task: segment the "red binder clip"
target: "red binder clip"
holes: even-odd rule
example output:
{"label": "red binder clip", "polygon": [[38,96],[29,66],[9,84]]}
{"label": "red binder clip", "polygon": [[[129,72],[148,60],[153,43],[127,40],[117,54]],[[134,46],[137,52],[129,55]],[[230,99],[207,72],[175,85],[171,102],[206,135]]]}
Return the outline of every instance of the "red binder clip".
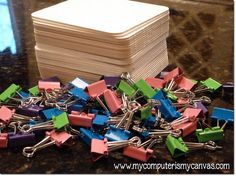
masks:
{"label": "red binder clip", "polygon": [[0,148],[7,148],[8,140],[8,134],[6,133],[0,133]]}
{"label": "red binder clip", "polygon": [[162,79],[150,77],[148,78],[145,79],[145,80],[149,85],[155,89],[158,88],[164,88],[166,81]]}
{"label": "red binder clip", "polygon": [[99,80],[101,81],[98,81],[87,86],[88,94],[91,96],[89,97],[95,98],[103,94],[104,91],[108,89],[107,88],[106,84],[104,80]]}
{"label": "red binder clip", "polygon": [[90,127],[92,126],[93,119],[95,118],[95,114],[91,114],[81,113],[80,115],[80,113],[76,111],[72,111],[71,114],[68,115],[68,117],[69,121],[72,126]]}
{"label": "red binder clip", "polygon": [[168,73],[168,74],[164,76],[164,80],[167,82],[171,81],[173,79],[177,78],[183,74],[183,71],[178,67],[176,68]]}
{"label": "red binder clip", "polygon": [[39,90],[52,91],[55,89],[60,89],[61,87],[60,86],[60,82],[54,82],[44,81],[40,80],[39,82],[38,80],[38,86]]}
{"label": "red binder clip", "polygon": [[104,98],[107,105],[109,109],[112,113],[115,113],[120,110],[121,106],[121,101],[114,92],[109,89],[108,89],[104,91]]}
{"label": "red binder clip", "polygon": [[179,88],[181,88],[185,90],[190,90],[197,84],[195,83],[189,79],[183,76],[180,77],[180,78],[176,80],[176,82]]}

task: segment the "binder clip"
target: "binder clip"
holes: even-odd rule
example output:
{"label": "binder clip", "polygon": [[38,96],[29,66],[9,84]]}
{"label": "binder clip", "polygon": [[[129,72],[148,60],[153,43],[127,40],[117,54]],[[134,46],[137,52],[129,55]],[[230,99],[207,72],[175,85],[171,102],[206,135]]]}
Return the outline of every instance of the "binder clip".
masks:
{"label": "binder clip", "polygon": [[233,122],[234,120],[234,111],[229,109],[222,108],[216,107],[214,107],[212,113],[211,118],[219,120],[223,120],[227,122]]}
{"label": "binder clip", "polygon": [[88,93],[90,97],[94,98],[98,97],[103,94],[104,91],[107,90],[107,87],[104,80],[99,80],[101,81],[98,81],[87,86]]}
{"label": "binder clip", "polygon": [[168,82],[174,79],[176,79],[182,76],[183,75],[183,71],[178,67],[174,69],[167,74],[163,77],[166,82]]}
{"label": "binder clip", "polygon": [[146,141],[138,146],[134,146],[130,145],[124,148],[123,153],[124,156],[129,156],[127,157],[133,158],[140,161],[146,162],[152,157],[154,157],[154,152],[151,148],[157,143],[158,143],[158,139],[151,139],[147,141]]}
{"label": "binder clip", "polygon": [[178,97],[170,91],[167,89],[165,88],[163,89],[166,94],[166,97],[175,102],[178,100]]}
{"label": "binder clip", "polygon": [[131,97],[135,94],[136,90],[123,80],[120,80],[120,81],[117,86],[117,91],[120,93],[124,93],[126,96]]}
{"label": "binder clip", "polygon": [[109,152],[111,152],[125,147],[131,145],[137,146],[141,144],[141,141],[139,137],[136,136],[128,140],[124,140],[112,142],[108,142],[106,138],[103,139],[105,140],[93,139],[92,138],[91,147],[91,152],[93,156],[93,161],[96,161],[104,156],[108,156]]}
{"label": "binder clip", "polygon": [[68,112],[75,111],[83,112],[82,111],[84,110],[85,106],[85,104],[74,104],[68,107]]}
{"label": "binder clip", "polygon": [[153,138],[157,139],[159,137],[168,137],[166,136],[171,135],[177,138],[178,137],[180,137],[182,133],[181,130],[177,129],[173,130],[163,130],[157,129],[153,129],[149,131],[145,131],[141,133],[143,134],[140,134],[145,137],[143,138]]}
{"label": "binder clip", "polygon": [[109,141],[115,141],[128,140],[132,135],[130,131],[120,128],[116,127],[117,126],[110,125],[109,128],[106,133],[105,136]]}
{"label": "binder clip", "polygon": [[93,119],[92,126],[96,129],[102,129],[106,127],[107,125],[107,124],[109,117],[105,115],[96,114],[95,118]]}
{"label": "binder clip", "polygon": [[156,94],[151,98],[157,100],[163,99],[166,99],[165,93],[166,94],[162,89],[158,89],[160,90],[157,90]]}
{"label": "binder clip", "polygon": [[145,120],[144,125],[145,127],[149,129],[152,128],[154,128],[155,124],[157,120],[155,116],[151,115]]}
{"label": "binder clip", "polygon": [[50,77],[42,79],[42,81],[49,82],[61,82],[61,81],[57,76],[54,76]]}
{"label": "binder clip", "polygon": [[76,78],[70,83],[73,85],[78,88],[80,88],[84,90],[89,84],[81,79],[77,77],[78,78]]}
{"label": "binder clip", "polygon": [[201,109],[204,115],[206,115],[208,113],[208,109],[200,102],[195,102],[197,103],[194,103],[195,108],[200,109]]}
{"label": "binder clip", "polygon": [[101,135],[98,133],[92,131],[92,129],[88,130],[90,129],[80,128],[80,137],[87,145],[91,146],[91,143],[92,139],[97,139],[102,140],[104,139],[103,135]]}
{"label": "binder clip", "polygon": [[27,124],[23,125],[20,129],[21,132],[26,133],[30,133],[36,131],[43,130],[47,130],[54,129],[59,130],[68,125],[69,125],[69,122],[66,112],[61,113],[60,115],[52,117],[52,120],[36,124],[31,126]]}
{"label": "binder clip", "polygon": [[150,77],[146,78],[145,80],[151,87],[155,89],[159,88],[160,89],[164,88],[166,82],[162,79]]}
{"label": "binder clip", "polygon": [[93,120],[95,116],[95,114],[91,114],[81,113],[74,111],[72,111],[71,114],[68,115],[68,120],[69,118],[70,125],[75,126],[87,127],[91,127],[92,125]]}
{"label": "binder clip", "polygon": [[8,144],[8,133],[1,133],[0,131],[0,148],[7,148]]}
{"label": "binder clip", "polygon": [[177,138],[173,137],[172,135],[168,135],[166,141],[166,145],[169,151],[173,158],[176,158],[187,154],[189,150],[188,148],[183,141],[183,139],[181,137]]}
{"label": "binder clip", "polygon": [[145,107],[141,107],[137,113],[138,113],[140,118],[142,119],[140,120],[146,120],[150,115],[151,117],[152,111],[151,113],[152,107],[150,106],[143,106]]}
{"label": "binder clip", "polygon": [[157,93],[153,90],[155,89],[153,89],[142,79],[141,79],[134,84],[134,88],[140,92],[144,97],[146,99],[150,99]]}
{"label": "binder clip", "polygon": [[106,91],[105,89],[103,96],[104,94],[104,98],[107,105],[111,113],[115,113],[119,111],[121,108],[121,101],[114,92],[108,89]]}
{"label": "binder clip", "polygon": [[36,141],[35,134],[33,133],[19,133],[12,132],[8,133],[8,141],[9,147],[13,148],[18,147],[24,146],[31,145],[35,143],[36,143]]}
{"label": "binder clip", "polygon": [[196,83],[189,79],[183,76],[182,76],[178,79],[176,79],[176,84],[177,84],[179,88],[189,91],[196,85]]}
{"label": "binder clip", "polygon": [[194,132],[197,128],[197,123],[199,118],[204,117],[201,110],[199,109],[190,108],[186,108],[186,109],[183,114],[183,116],[178,119],[175,120],[171,122],[171,125],[173,129],[180,129],[182,132],[182,136],[184,137],[189,135]]}
{"label": "binder clip", "polygon": [[48,122],[48,120],[52,120],[52,118],[59,115],[63,113],[64,112],[56,108],[51,108],[49,109],[43,110],[42,113],[46,119]]}
{"label": "binder clip", "polygon": [[34,96],[38,96],[40,92],[39,89],[39,87],[37,86],[35,86],[29,89],[28,90],[30,94]]}
{"label": "binder clip", "polygon": [[197,129],[195,133],[198,140],[198,142],[216,141],[222,140],[224,137],[224,133],[223,129],[218,126],[210,128],[205,128],[204,130],[202,129]]}
{"label": "binder clip", "polygon": [[30,94],[23,91],[19,91],[18,94],[23,100],[25,100],[29,98],[30,96]]}
{"label": "binder clip", "polygon": [[19,113],[23,115],[30,116],[30,117],[39,116],[43,109],[44,108],[37,105],[30,105],[26,107],[24,106],[19,106],[16,110],[17,113]]}
{"label": "binder clip", "polygon": [[70,88],[69,93],[75,97],[77,99],[87,102],[90,98],[84,91],[82,88],[79,88],[75,87],[71,89]]}
{"label": "binder clip", "polygon": [[21,92],[21,88],[20,86],[15,84],[11,84],[5,91],[0,94],[0,102],[2,102],[7,103],[9,100],[10,99],[16,95],[20,90]]}
{"label": "binder clip", "polygon": [[60,89],[61,88],[60,83],[61,82],[56,82],[44,81],[40,80],[39,82],[38,80],[38,87],[40,91],[44,91],[51,92],[56,89]]}
{"label": "binder clip", "polygon": [[58,132],[52,131],[50,132],[46,132],[46,137],[41,141],[35,145],[31,147],[25,147],[22,152],[25,157],[33,157],[36,152],[40,150],[50,146],[55,145],[59,147],[60,147],[68,141],[72,136],[73,135],[67,134],[69,133],[62,131],[64,132]]}
{"label": "binder clip", "polygon": [[111,88],[115,87],[120,80],[121,78],[118,76],[102,76],[101,80],[104,80],[107,86],[107,87],[111,87]]}
{"label": "binder clip", "polygon": [[218,89],[223,85],[211,78],[209,78],[204,81],[200,81],[201,85],[196,88],[193,92],[197,94],[197,93],[210,92],[212,93],[218,90]]}
{"label": "binder clip", "polygon": [[175,119],[181,116],[181,115],[176,109],[173,105],[172,107],[171,101],[168,99],[160,99],[161,106],[158,107],[158,108],[162,114],[163,114],[165,118],[170,119]]}

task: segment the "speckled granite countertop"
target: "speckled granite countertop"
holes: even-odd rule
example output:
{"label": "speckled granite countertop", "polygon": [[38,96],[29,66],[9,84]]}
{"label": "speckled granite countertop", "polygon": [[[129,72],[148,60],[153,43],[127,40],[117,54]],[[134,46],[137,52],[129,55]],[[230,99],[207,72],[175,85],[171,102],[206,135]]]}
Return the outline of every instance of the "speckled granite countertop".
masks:
{"label": "speckled granite countertop", "polygon": [[[140,163],[135,160],[125,157],[119,152],[113,152],[109,158],[104,158],[95,163],[91,159],[90,150],[84,143],[80,141],[75,145],[69,148],[64,148],[50,147],[38,153],[36,157],[29,159],[24,157],[21,153],[22,149],[0,149],[0,173],[5,174],[29,174],[36,173],[80,174],[89,173],[108,174],[115,173],[119,174],[128,173],[143,173],[152,174],[159,173],[166,174],[179,173],[210,174],[233,173],[234,168],[234,140],[233,125],[227,125],[225,132],[225,139],[218,144],[223,146],[223,150],[213,151],[200,151],[189,154],[189,156],[176,159],[172,159],[163,143],[157,147],[156,154],[156,158],[150,159],[149,163],[173,163],[177,162],[184,163],[230,163],[230,170],[191,170],[187,172],[184,170],[143,170],[140,172],[134,169],[128,170],[115,169],[113,164],[122,163]],[[34,43],[32,23],[30,17],[31,12],[41,8],[45,7],[60,1],[58,0],[50,1],[40,0],[36,1],[26,0],[19,1],[9,0],[9,6],[13,15],[13,26],[18,34],[17,42],[18,50],[17,54],[12,55],[8,48],[0,54],[0,92],[13,82],[19,84],[26,88],[35,84],[39,78],[34,52]],[[232,53],[226,54],[222,51],[222,59],[227,55],[228,59],[212,62],[210,62],[212,67],[209,66],[207,71],[205,67],[198,75],[195,71],[192,78],[205,78],[210,76],[222,82],[233,81],[232,66]],[[172,58],[175,54],[173,50],[174,47],[181,50],[178,40],[176,30],[174,30],[173,34],[168,42],[169,50],[171,55],[169,60],[175,65],[184,64],[184,71],[187,71],[188,75],[192,76],[190,71],[185,69],[187,67],[195,69],[194,64],[189,61],[186,57],[181,60],[181,56],[178,61]],[[173,5],[171,17],[174,21],[188,14],[182,11],[182,6],[178,9],[179,6],[170,2],[170,6]],[[215,106],[233,109],[233,99],[226,101],[218,98],[212,102],[211,108]],[[216,48],[221,46],[210,43],[210,46],[207,45],[201,49],[203,54],[209,52],[205,47],[213,47],[213,54]],[[219,69],[212,68],[220,68],[220,64],[223,64],[221,71],[223,73],[219,75]],[[191,58],[192,51],[186,50],[189,54],[188,58]],[[197,64],[205,64],[201,58]],[[186,141],[191,140],[195,136],[191,136]],[[190,34],[195,26],[191,26]],[[232,46],[229,40],[227,46]],[[231,6],[227,6],[229,12]]]}

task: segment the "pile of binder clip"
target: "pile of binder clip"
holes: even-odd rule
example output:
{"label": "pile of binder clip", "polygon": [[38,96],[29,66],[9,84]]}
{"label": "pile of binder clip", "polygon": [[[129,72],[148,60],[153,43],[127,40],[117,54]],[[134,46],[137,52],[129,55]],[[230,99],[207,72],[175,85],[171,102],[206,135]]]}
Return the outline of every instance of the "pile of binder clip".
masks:
{"label": "pile of binder clip", "polygon": [[[127,72],[123,73],[119,76],[103,76],[99,81],[89,84],[78,78],[65,85],[63,85],[57,77],[53,77],[38,81],[38,85],[25,91],[18,85],[13,84],[0,94],[0,148],[15,147],[22,147],[24,156],[29,157],[33,157],[36,152],[52,145],[55,145],[59,147],[71,145],[77,141],[82,141],[89,146],[93,160],[95,161],[104,156],[108,156],[110,152],[119,151],[125,156],[146,162],[155,154],[154,149],[158,143],[165,142],[166,146],[173,158],[185,155],[194,150],[200,149],[211,150],[222,149],[215,142],[224,139],[224,129],[227,123],[233,122],[233,110],[215,107],[209,117],[215,120],[217,126],[211,126],[206,122],[208,118],[208,111],[207,106],[211,103],[213,95],[222,90],[223,85],[211,78],[199,82],[188,78],[184,75],[181,69],[177,67],[173,70],[169,72],[162,72],[158,78],[151,77],[144,80],[142,79],[135,82]],[[198,142],[188,142],[182,139],[190,135],[195,135]],[[228,90],[230,85],[226,85]]]}

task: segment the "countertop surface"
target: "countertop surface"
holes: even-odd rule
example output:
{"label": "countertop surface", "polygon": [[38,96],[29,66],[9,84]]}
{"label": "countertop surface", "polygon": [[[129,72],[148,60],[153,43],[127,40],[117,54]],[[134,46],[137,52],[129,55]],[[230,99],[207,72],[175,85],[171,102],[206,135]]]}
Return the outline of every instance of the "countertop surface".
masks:
{"label": "countertop surface", "polygon": [[[89,173],[106,174],[117,173],[115,174],[132,173],[136,174],[143,173],[151,174],[160,173],[164,174],[181,173],[189,173],[200,174],[207,173],[224,174],[233,173],[234,169],[234,133],[232,124],[228,124],[225,129],[225,133],[224,140],[216,143],[223,146],[223,150],[209,151],[201,150],[190,153],[185,157],[181,157],[177,159],[173,159],[170,155],[164,144],[157,144],[155,152],[156,158],[151,158],[148,163],[230,163],[230,169],[220,170],[209,170],[205,169],[201,170],[195,169],[188,172],[186,170],[170,169],[165,170],[149,169],[138,170],[137,168],[125,169],[115,169],[114,165],[121,163],[139,163],[143,164],[144,163],[122,156],[121,152],[115,152],[110,154],[108,158],[104,158],[94,163],[91,158],[90,148],[79,139],[75,146],[59,148],[55,146],[49,147],[37,153],[35,157],[29,159],[24,157],[22,154],[22,148],[14,149],[0,149],[0,173],[3,174],[55,174],[82,174]],[[15,14],[19,13],[18,18],[12,21],[12,26],[14,33],[18,33],[19,37],[16,37],[17,52],[13,55],[10,48],[6,48],[4,51],[0,52],[0,92],[12,83],[20,84],[24,88],[34,85],[40,77],[30,68],[32,60],[36,58],[33,53],[34,39],[32,28],[29,15],[32,9],[27,9],[28,6],[36,6],[34,1],[25,1],[23,5],[16,1],[12,1],[11,7]],[[211,114],[212,107],[220,107],[233,109],[233,97],[223,98],[220,93],[215,98],[209,108]],[[225,70],[222,70],[221,78],[218,73],[216,73],[220,81],[233,81],[233,77],[224,77]],[[196,140],[194,134],[184,139],[186,141],[192,141]],[[204,77],[214,77],[213,72],[206,72]],[[176,64],[173,60],[171,64],[167,69],[175,68]],[[49,6],[46,2],[42,1],[42,5],[39,7]],[[19,10],[21,6],[24,7],[20,13]],[[25,24],[21,23],[29,23],[28,29]],[[54,1],[51,3],[58,2],[59,1]],[[30,30],[31,34],[27,34]],[[187,62],[184,64],[191,64]]]}

